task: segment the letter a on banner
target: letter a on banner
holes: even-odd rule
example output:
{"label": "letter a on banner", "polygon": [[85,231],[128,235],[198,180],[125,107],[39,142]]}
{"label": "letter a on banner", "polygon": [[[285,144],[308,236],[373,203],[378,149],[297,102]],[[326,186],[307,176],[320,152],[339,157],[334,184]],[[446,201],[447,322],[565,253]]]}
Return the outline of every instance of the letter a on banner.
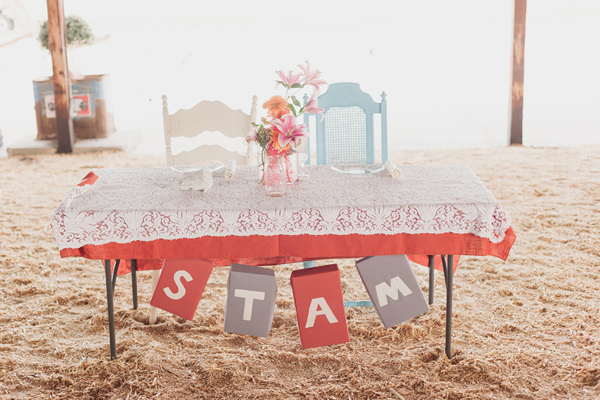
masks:
{"label": "letter a on banner", "polygon": [[274,316],[276,297],[276,280],[274,270],[267,268],[237,264],[232,264],[227,284],[228,288],[225,312],[224,332],[235,333],[264,337],[268,336]]}
{"label": "letter a on banner", "polygon": [[429,306],[405,255],[394,255],[390,256],[383,256],[367,257],[357,261],[356,266],[364,285],[385,328],[389,328],[424,313],[429,311]]}
{"label": "letter a on banner", "polygon": [[343,302],[343,296],[341,286],[340,272],[336,264],[298,270],[294,270],[291,275],[291,284],[293,292],[301,342],[303,349],[348,342],[349,338]]}
{"label": "letter a on banner", "polygon": [[151,305],[188,320],[192,320],[212,270],[212,264],[210,261],[198,259],[169,259],[164,262],[161,274],[150,303]]}

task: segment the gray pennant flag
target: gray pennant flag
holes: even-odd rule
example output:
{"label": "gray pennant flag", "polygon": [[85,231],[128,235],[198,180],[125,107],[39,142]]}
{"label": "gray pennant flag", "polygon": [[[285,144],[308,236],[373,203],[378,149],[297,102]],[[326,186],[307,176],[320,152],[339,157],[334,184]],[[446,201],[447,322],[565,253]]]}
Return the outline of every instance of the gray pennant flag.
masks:
{"label": "gray pennant flag", "polygon": [[386,329],[429,311],[429,306],[405,255],[391,255],[387,256],[380,256],[368,257],[358,260],[356,264],[359,274],[375,308],[382,322]]}
{"label": "gray pennant flag", "polygon": [[272,269],[240,264],[232,264],[228,280],[224,327],[224,332],[244,334],[263,337],[268,337],[274,315],[276,295],[276,281],[275,274]]}

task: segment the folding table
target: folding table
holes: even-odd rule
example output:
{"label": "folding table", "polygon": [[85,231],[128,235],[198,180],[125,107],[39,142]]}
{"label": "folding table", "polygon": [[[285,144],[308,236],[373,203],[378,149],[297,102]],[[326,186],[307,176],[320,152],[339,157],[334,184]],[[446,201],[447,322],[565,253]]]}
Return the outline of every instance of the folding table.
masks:
{"label": "folding table", "polygon": [[[69,192],[53,214],[51,223],[61,256],[105,260],[105,266],[111,349],[111,358],[117,357],[112,300],[117,274],[131,271],[134,296],[134,308],[137,308],[136,271],[160,268],[161,260],[169,258],[199,258],[211,260],[215,266],[229,265],[233,262],[254,265],[270,265],[324,259],[358,258],[366,256],[406,254],[414,260],[424,261],[430,268],[430,303],[434,267],[444,271],[447,291],[446,327],[446,354],[450,359],[453,273],[455,269],[454,256],[469,255],[481,256],[492,255],[505,260],[515,239],[509,217],[500,204],[469,168],[462,166],[400,166],[402,177],[395,180],[385,171],[358,176],[344,173],[326,166],[306,166],[307,177],[290,186],[284,197],[267,197],[258,180],[256,166],[238,166],[234,179],[226,180],[223,171],[214,172],[213,187],[205,192],[179,191],[177,183],[182,173],[169,168],[120,169],[99,169],[91,172]],[[436,265],[430,254],[443,255],[441,265]],[[110,260],[123,260],[119,271],[119,261],[113,266]]]}

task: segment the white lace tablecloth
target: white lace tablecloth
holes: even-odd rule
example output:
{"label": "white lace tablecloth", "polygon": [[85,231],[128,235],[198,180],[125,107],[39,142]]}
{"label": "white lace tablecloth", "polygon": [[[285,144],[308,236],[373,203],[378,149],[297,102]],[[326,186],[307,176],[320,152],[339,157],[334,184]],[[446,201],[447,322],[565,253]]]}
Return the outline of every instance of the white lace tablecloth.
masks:
{"label": "white lace tablecloth", "polygon": [[181,173],[167,168],[123,169],[101,169],[92,171],[99,177],[95,183],[73,188],[52,215],[51,224],[60,250],[82,246],[139,241],[190,239],[207,236],[298,235],[398,234],[449,233],[466,234],[471,233],[497,244],[503,240],[512,222],[499,203],[468,167],[456,166],[435,167],[427,166],[401,166],[402,178],[392,179],[386,171],[362,176],[355,176],[333,171],[328,166],[306,166],[305,171],[310,176],[288,187],[286,195],[278,198],[268,197],[258,180],[256,167],[239,166],[233,180],[226,181],[223,170],[213,173],[214,186],[206,192],[179,191],[177,185]]}

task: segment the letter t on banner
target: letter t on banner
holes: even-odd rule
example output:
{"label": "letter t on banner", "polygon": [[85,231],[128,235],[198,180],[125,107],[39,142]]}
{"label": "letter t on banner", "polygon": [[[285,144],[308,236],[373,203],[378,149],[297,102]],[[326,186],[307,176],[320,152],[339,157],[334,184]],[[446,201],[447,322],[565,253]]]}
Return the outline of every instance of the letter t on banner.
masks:
{"label": "letter t on banner", "polygon": [[267,337],[273,320],[276,300],[276,280],[274,270],[267,268],[237,264],[232,264],[228,280],[228,288],[225,315],[224,332],[244,334],[263,337]]}
{"label": "letter t on banner", "polygon": [[193,259],[167,259],[164,263],[160,277],[150,303],[151,305],[191,321],[193,318],[210,275],[212,271],[212,264],[209,260]]}
{"label": "letter t on banner", "polygon": [[429,306],[405,255],[384,256],[367,257],[357,261],[356,266],[365,287],[382,322],[386,329],[429,311]]}
{"label": "letter t on banner", "polygon": [[340,272],[336,264],[292,271],[290,280],[293,292],[302,348],[305,349],[348,342],[349,338],[343,301]]}

